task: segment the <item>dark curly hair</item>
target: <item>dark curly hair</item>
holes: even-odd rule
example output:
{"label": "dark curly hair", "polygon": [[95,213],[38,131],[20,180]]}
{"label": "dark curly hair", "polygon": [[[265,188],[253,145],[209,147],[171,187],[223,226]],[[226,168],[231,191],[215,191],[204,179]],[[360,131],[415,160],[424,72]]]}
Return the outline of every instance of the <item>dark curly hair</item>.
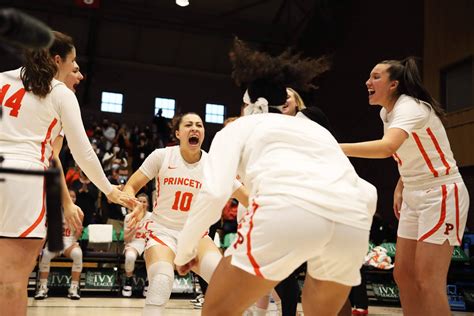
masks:
{"label": "dark curly hair", "polygon": [[236,37],[229,55],[233,68],[232,77],[238,86],[247,85],[253,82],[260,81],[264,81],[278,87],[292,87],[300,91],[306,91],[317,88],[314,84],[314,79],[330,69],[330,60],[326,55],[316,59],[310,58],[302,58],[301,54],[293,54],[289,49],[275,57],[270,56],[269,54],[251,49],[246,43]]}

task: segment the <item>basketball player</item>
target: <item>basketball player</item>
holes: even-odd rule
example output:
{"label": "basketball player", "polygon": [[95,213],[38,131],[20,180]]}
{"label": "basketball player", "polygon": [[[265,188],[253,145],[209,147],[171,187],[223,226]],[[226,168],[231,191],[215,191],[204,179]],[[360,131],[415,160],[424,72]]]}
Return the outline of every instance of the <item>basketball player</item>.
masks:
{"label": "basketball player", "polygon": [[[55,41],[49,49],[29,50],[25,52],[25,64],[21,69],[0,73],[0,102],[3,114],[0,126],[0,154],[4,159],[2,167],[30,170],[43,170],[47,168],[52,155],[52,142],[62,128],[68,138],[70,146],[76,161],[98,188],[112,200],[133,207],[134,201],[109,183],[93,150],[85,133],[76,97],[62,82],[74,68],[75,48],[71,38],[59,32],[54,32]],[[9,272],[0,274],[0,310],[7,315],[26,315],[27,292],[26,294],[28,277],[35,264],[36,258],[42,246],[46,231],[45,222],[45,190],[43,177],[11,175],[4,175],[5,181],[0,181],[0,247],[3,253],[0,259],[0,270]]]}
{"label": "basketball player", "polygon": [[395,189],[393,206],[395,215],[399,220],[396,259],[394,277],[400,290],[400,297],[404,315],[451,315],[446,292],[446,280],[454,246],[460,246],[466,222],[469,205],[469,196],[450,147],[446,132],[440,119],[444,115],[440,106],[423,85],[415,59],[411,57],[401,61],[389,60],[380,62],[373,68],[367,81],[369,104],[382,106],[380,114],[384,127],[384,136],[380,140],[340,145],[348,156],[364,158],[386,158],[392,156],[398,164],[400,178]]}
{"label": "basketball player", "polygon": [[[158,149],[148,156],[138,171],[134,173],[123,190],[133,196],[151,180],[155,178],[157,193],[152,215],[146,226],[147,232],[145,255],[149,285],[143,315],[162,315],[171,294],[174,277],[173,261],[175,257],[177,240],[179,234],[187,218],[193,202],[203,185],[202,180],[204,162],[207,158],[207,154],[200,149],[205,135],[202,119],[196,113],[188,113],[178,117],[175,121],[174,131],[180,145]],[[210,225],[201,231],[197,255],[200,263],[193,270],[208,282],[222,256],[220,252],[212,240],[207,236],[206,231]],[[240,182],[234,178],[232,189],[235,197],[245,205],[248,205],[247,197],[242,190]],[[140,209],[136,209],[132,214],[136,215]],[[137,218],[141,219],[143,211]]]}
{"label": "basketball player", "polygon": [[303,292],[303,310],[307,315],[336,315],[346,300],[351,286],[360,283],[359,269],[368,246],[368,238],[372,215],[375,210],[376,192],[374,187],[359,177],[333,137],[326,129],[309,120],[292,116],[270,113],[268,111],[280,111],[286,101],[286,86],[300,82],[309,85],[309,81],[326,69],[326,64],[320,60],[300,59],[287,53],[274,58],[250,49],[236,39],[233,53],[234,77],[238,83],[247,82],[248,88],[244,98],[246,116],[240,118],[216,134],[204,168],[203,186],[180,236],[175,261],[179,273],[185,273],[195,265],[200,232],[216,220],[232,189],[233,180],[238,173],[249,192],[252,206],[245,215],[238,230],[239,237],[226,252],[211,280],[203,309],[203,315],[241,315],[244,310],[305,262],[309,264]]}
{"label": "basketball player", "polygon": [[[142,193],[137,196],[138,201],[141,203],[141,207],[146,210],[145,214],[141,221],[133,228],[130,228],[128,224],[131,218],[131,214],[130,213],[125,216],[124,223],[124,239],[125,245],[124,249],[125,261],[125,270],[126,276],[125,283],[122,289],[122,295],[129,298],[132,294],[132,281],[135,264],[137,258],[142,255],[145,249],[146,235],[146,231],[145,227],[152,213],[148,212],[149,208],[149,199],[147,195]],[[144,289],[143,294],[147,293]]]}
{"label": "basketball player", "polygon": [[[34,297],[37,300],[41,300],[48,297],[48,288],[47,283],[50,270],[50,264],[52,259],[63,254],[64,256],[73,260],[71,271],[71,283],[68,292],[68,297],[73,300],[80,300],[79,286],[83,263],[82,259],[83,255],[82,251],[77,241],[82,234],[82,230],[76,231],[70,228],[64,220],[63,227],[63,237],[64,249],[59,252],[52,252],[48,249],[48,243],[43,250],[39,265],[39,279],[40,284]],[[76,200],[76,194],[74,190],[68,190],[72,201],[74,204]]]}

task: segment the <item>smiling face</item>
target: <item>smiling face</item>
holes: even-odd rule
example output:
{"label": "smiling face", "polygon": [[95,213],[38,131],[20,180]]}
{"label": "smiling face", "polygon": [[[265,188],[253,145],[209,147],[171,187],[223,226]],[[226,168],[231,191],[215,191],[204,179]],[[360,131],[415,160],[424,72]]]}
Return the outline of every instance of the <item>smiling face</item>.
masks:
{"label": "smiling face", "polygon": [[369,78],[366,82],[366,84],[368,91],[369,104],[373,105],[390,106],[397,97],[397,90],[399,82],[396,80],[390,80],[390,73],[388,72],[389,64],[377,64],[373,69],[370,74]]}
{"label": "smiling face", "polygon": [[60,55],[56,55],[52,58],[56,64],[57,68],[57,73],[55,77],[58,81],[65,82],[67,75],[74,71],[75,65],[77,65],[76,61],[75,63],[76,57],[76,51],[74,47],[73,47],[69,53],[67,53],[66,57],[63,59]]}
{"label": "smiling face", "polygon": [[203,140],[204,140],[205,132],[202,120],[198,115],[193,113],[189,113],[184,115],[181,119],[178,129],[175,133],[177,139],[179,140],[181,148],[189,150],[200,150]]}
{"label": "smiling face", "polygon": [[287,89],[287,97],[286,102],[281,109],[282,114],[293,116],[295,116],[298,111],[298,102],[294,92],[289,89]]}
{"label": "smiling face", "polygon": [[84,78],[84,77],[80,71],[79,66],[75,60],[74,63],[74,67],[73,71],[68,74],[67,75],[64,82],[68,88],[74,92],[76,92],[76,87]]}

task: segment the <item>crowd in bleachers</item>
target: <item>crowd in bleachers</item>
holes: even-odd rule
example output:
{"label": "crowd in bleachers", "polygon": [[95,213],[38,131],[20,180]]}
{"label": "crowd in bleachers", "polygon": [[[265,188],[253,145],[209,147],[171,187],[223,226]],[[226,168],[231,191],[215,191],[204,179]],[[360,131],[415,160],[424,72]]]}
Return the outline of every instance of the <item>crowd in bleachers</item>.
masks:
{"label": "crowd in bleachers", "polygon": [[[171,120],[157,116],[151,125],[130,127],[125,124],[121,124],[104,119],[101,123],[97,122],[90,123],[86,131],[93,148],[102,164],[103,168],[111,183],[117,185],[124,185],[131,174],[138,169],[145,159],[154,149],[175,144],[175,140],[171,133]],[[127,211],[117,204],[109,203],[106,199],[75,163],[67,144],[67,138],[60,154],[60,158],[64,167],[68,187],[76,192],[77,198],[76,204],[84,211],[84,227],[93,224],[112,223],[117,231],[118,222],[122,222],[121,226],[123,227],[123,219]],[[152,185],[145,187],[144,192],[150,197],[153,189]]]}

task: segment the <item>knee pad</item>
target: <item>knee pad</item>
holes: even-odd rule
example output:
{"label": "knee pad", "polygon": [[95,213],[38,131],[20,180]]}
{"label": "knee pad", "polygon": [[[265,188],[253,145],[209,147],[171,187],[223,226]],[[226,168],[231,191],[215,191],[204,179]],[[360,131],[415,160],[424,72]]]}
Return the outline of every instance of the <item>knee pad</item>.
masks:
{"label": "knee pad", "polygon": [[222,258],[222,256],[219,252],[215,251],[210,251],[204,255],[200,262],[199,267],[199,274],[208,284],[210,280],[219,263]]}
{"label": "knee pad", "polygon": [[173,285],[174,277],[174,270],[172,264],[168,262],[164,261],[158,261],[150,266],[147,271],[148,275],[149,285],[147,295],[145,300],[145,304],[147,305],[164,306],[168,301],[171,295]]}
{"label": "knee pad", "polygon": [[41,258],[39,264],[39,271],[42,272],[49,272],[50,270],[50,261],[55,257],[59,254],[58,253],[52,252],[49,251],[47,247],[43,249]]}
{"label": "knee pad", "polygon": [[134,272],[135,262],[137,258],[137,254],[135,250],[133,250],[127,249],[125,252],[125,271],[129,273]]}
{"label": "knee pad", "polygon": [[82,255],[82,251],[80,247],[75,247],[71,250],[70,255],[70,256],[73,261],[72,268],[72,272],[81,272],[82,270],[83,264]]}

